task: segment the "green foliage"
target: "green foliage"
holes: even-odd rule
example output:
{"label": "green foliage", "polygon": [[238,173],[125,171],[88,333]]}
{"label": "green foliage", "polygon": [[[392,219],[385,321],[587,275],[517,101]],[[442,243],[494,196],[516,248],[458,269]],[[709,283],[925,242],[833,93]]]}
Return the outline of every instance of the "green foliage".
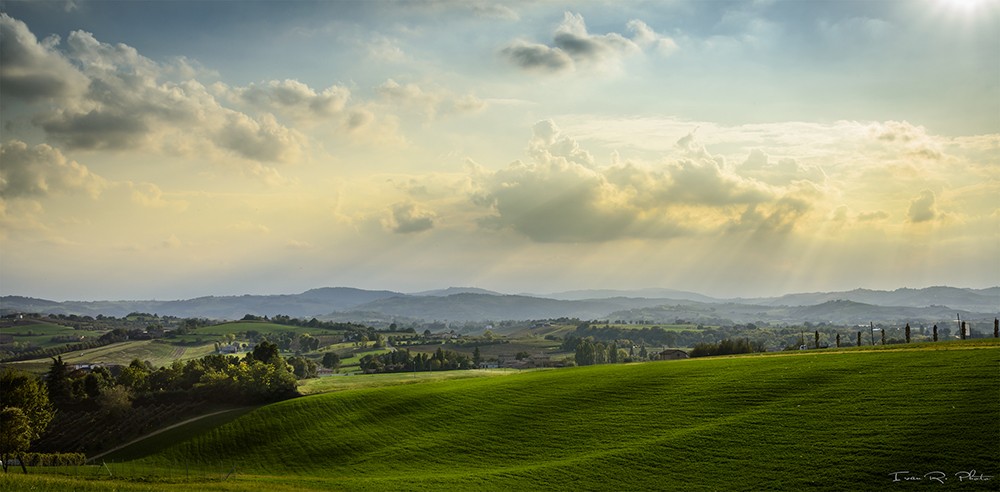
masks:
{"label": "green foliage", "polygon": [[267,364],[278,364],[281,360],[279,350],[277,345],[266,340],[264,340],[257,344],[251,354],[253,356],[247,359],[258,361]]}
{"label": "green foliage", "polygon": [[313,360],[303,357],[296,357],[287,358],[287,361],[292,368],[292,371],[296,378],[301,379],[313,378],[317,377],[317,365]]}
{"label": "green foliage", "polygon": [[29,448],[32,438],[32,427],[26,414],[19,407],[4,407],[0,412],[0,458],[3,462],[3,470],[7,472],[9,458],[25,452]]}
{"label": "green foliage", "polygon": [[330,351],[325,353],[322,359],[322,364],[325,368],[334,370],[338,369],[341,363],[341,359],[339,355],[335,352]]}
{"label": "green foliage", "polygon": [[743,354],[763,351],[763,346],[756,344],[745,339],[739,339],[735,340],[725,339],[717,343],[700,343],[695,345],[689,354],[692,357],[716,356],[721,355]]}
{"label": "green foliage", "polygon": [[97,398],[99,411],[111,418],[116,419],[125,417],[132,407],[132,394],[129,389],[122,385],[116,385],[111,387],[104,389]]}
{"label": "green foliage", "polygon": [[377,373],[436,371],[473,369],[472,359],[463,354],[438,347],[434,354],[429,356],[425,353],[419,352],[413,356],[409,350],[403,351],[399,350],[381,354],[372,354],[366,355],[360,359],[359,366],[362,371],[369,374]]}
{"label": "green foliage", "polygon": [[56,407],[61,407],[70,403],[73,400],[72,387],[69,377],[69,370],[67,366],[63,361],[61,355],[52,359],[52,363],[46,377],[48,394],[49,399]]}
{"label": "green foliage", "polygon": [[0,374],[0,408],[18,408],[28,421],[29,429],[29,440],[35,440],[46,430],[54,415],[54,410],[51,404],[45,387],[35,376],[8,368],[4,368]]}
{"label": "green foliage", "polygon": [[82,453],[23,453],[18,457],[27,466],[33,467],[38,466],[77,466],[84,465],[86,461],[86,455]]}

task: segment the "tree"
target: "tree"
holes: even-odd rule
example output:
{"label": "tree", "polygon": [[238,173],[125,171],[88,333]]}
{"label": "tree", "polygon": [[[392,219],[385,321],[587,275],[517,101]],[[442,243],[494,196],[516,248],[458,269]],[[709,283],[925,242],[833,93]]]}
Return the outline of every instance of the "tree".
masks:
{"label": "tree", "polygon": [[46,390],[35,376],[8,368],[0,372],[0,427],[3,434],[0,438],[0,452],[5,472],[9,454],[22,453],[28,449],[31,441],[38,439],[48,426],[55,415]]}
{"label": "tree", "polygon": [[936,324],[933,326],[933,330],[932,337],[933,341],[936,342],[938,341],[938,328]]}
{"label": "tree", "polygon": [[339,368],[341,362],[340,358],[338,354],[334,352],[325,353],[321,362],[324,368],[336,370]]}
{"label": "tree", "polygon": [[841,346],[841,337],[840,333],[837,333],[836,338],[836,344],[837,348],[840,348]]}
{"label": "tree", "polygon": [[60,356],[54,358],[46,377],[48,394],[49,400],[58,407],[62,407],[72,402],[72,388],[69,376],[69,369]]}
{"label": "tree", "polygon": [[119,383],[132,391],[139,392],[145,391],[148,387],[149,371],[145,364],[138,359],[134,359],[128,366],[124,368],[118,378]]}
{"label": "tree", "polygon": [[122,385],[116,385],[102,390],[100,395],[97,399],[100,411],[114,419],[125,417],[128,413],[132,406],[132,395],[128,388]]}
{"label": "tree", "polygon": [[881,337],[881,344],[884,345],[886,344],[885,334],[886,330],[884,329],[882,329],[880,333]]}
{"label": "tree", "polygon": [[857,345],[858,347],[862,346],[862,333],[863,332],[859,331],[857,333]]}
{"label": "tree", "polygon": [[819,340],[820,336],[818,330],[816,330],[815,333],[815,348],[818,349],[820,348]]}
{"label": "tree", "polygon": [[477,345],[474,349],[473,354],[473,363],[475,367],[479,367],[482,361],[480,350],[478,346]]}
{"label": "tree", "polygon": [[293,374],[299,379],[313,378],[317,376],[317,370],[315,362],[313,360],[303,357],[292,357],[288,359],[288,361],[292,368]]}
{"label": "tree", "polygon": [[907,323],[905,326],[905,333],[906,343],[910,343],[911,341],[911,329],[909,324]]}
{"label": "tree", "polygon": [[266,340],[263,340],[255,346],[254,350],[248,355],[252,355],[252,360],[268,364],[275,364],[281,361],[279,350],[277,345]]}
{"label": "tree", "polygon": [[[7,472],[11,457],[20,456],[29,448],[32,436],[32,429],[28,418],[19,407],[5,407],[0,412],[0,458],[3,464],[3,472]],[[27,473],[22,457],[21,464],[23,471]]]}

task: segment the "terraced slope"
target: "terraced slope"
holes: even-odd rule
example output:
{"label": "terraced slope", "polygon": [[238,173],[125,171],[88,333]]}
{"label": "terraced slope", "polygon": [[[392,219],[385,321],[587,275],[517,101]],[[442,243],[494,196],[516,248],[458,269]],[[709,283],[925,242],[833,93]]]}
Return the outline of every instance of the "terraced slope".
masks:
{"label": "terraced slope", "polygon": [[[1000,345],[989,342],[912,346],[903,350],[825,352],[759,357],[726,358],[579,368],[348,391],[312,396],[267,406],[145,459],[149,463],[233,461],[242,473],[239,483],[312,489],[492,489],[499,490],[578,489],[635,490],[639,489],[790,490],[814,487],[836,490],[868,490],[925,486],[929,483],[894,483],[892,472],[909,471],[914,478],[940,470],[955,487],[960,472],[973,470],[1000,477]],[[989,482],[962,482],[963,489],[992,488],[998,479]]]}

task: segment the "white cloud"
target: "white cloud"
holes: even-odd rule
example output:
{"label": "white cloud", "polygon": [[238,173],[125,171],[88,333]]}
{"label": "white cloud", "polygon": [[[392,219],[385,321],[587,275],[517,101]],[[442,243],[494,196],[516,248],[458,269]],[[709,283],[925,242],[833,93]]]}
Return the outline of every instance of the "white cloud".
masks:
{"label": "white cloud", "polygon": [[627,30],[633,34],[630,38],[618,33],[594,34],[589,33],[582,15],[565,11],[563,21],[555,28],[551,45],[537,43],[520,39],[511,42],[501,50],[500,54],[513,64],[523,69],[545,73],[555,73],[575,70],[579,68],[602,70],[614,68],[627,56],[645,51],[649,51],[663,55],[669,55],[677,50],[677,45],[671,38],[658,34],[641,20],[633,20],[627,23]]}
{"label": "white cloud", "polygon": [[87,89],[88,80],[74,66],[55,49],[60,40],[56,35],[39,42],[24,22],[12,18],[5,13],[0,14],[0,84],[3,89],[0,93],[0,101],[15,99],[34,101],[52,98],[66,98],[80,95]]}
{"label": "white cloud", "polygon": [[43,197],[53,193],[80,191],[96,198],[108,184],[105,179],[91,172],[87,167],[67,158],[57,149],[45,144],[29,147],[26,143],[15,140],[0,145],[0,161],[3,165],[0,169],[0,199],[15,199],[25,197]]}
{"label": "white cloud", "polygon": [[286,79],[282,81],[273,80],[258,84],[251,84],[246,87],[239,87],[232,89],[233,97],[267,111],[283,114],[296,118],[328,118],[340,114],[345,108],[350,97],[350,90],[345,87],[335,85],[318,92],[302,82],[290,79]]}
{"label": "white cloud", "polygon": [[407,107],[415,109],[429,119],[433,119],[439,114],[445,115],[480,111],[486,106],[485,102],[471,94],[458,95],[442,89],[432,90],[426,90],[413,83],[401,84],[389,78],[386,82],[377,87],[377,93],[386,101],[398,107]]}
{"label": "white cloud", "polygon": [[[303,135],[282,125],[267,113],[257,118],[225,107],[196,80],[171,80],[177,76],[189,76],[200,73],[183,59],[161,64],[142,56],[136,49],[124,44],[110,44],[99,41],[90,32],[72,31],[63,45],[57,37],[40,44],[23,23],[4,15],[0,20],[3,24],[3,81],[5,99],[34,103],[36,112],[31,121],[53,138],[62,142],[70,149],[155,149],[165,145],[175,149],[198,149],[208,146],[257,162],[277,162],[295,158],[306,141]],[[292,80],[246,89],[247,97],[265,105],[289,111],[310,112],[321,115],[341,110],[348,95],[345,89],[334,86],[318,94]]]}
{"label": "white cloud", "polygon": [[491,215],[482,220],[482,226],[497,229],[511,229],[539,242],[602,242],[625,238],[663,238],[704,234],[719,234],[743,230],[765,230],[778,233],[788,233],[809,210],[819,191],[814,188],[799,186],[779,188],[739,176],[723,169],[718,161],[688,136],[679,143],[691,152],[687,158],[654,166],[643,166],[627,162],[599,168],[572,138],[562,135],[550,120],[535,124],[535,134],[529,149],[532,159],[528,162],[517,161],[493,174],[478,168],[472,177],[478,189],[473,196],[474,202],[491,210]]}
{"label": "white cloud", "polygon": [[436,215],[431,211],[417,205],[411,202],[394,203],[389,212],[389,216],[383,221],[383,226],[397,233],[415,233],[425,231],[433,228]]}
{"label": "white cloud", "polygon": [[935,194],[929,190],[923,190],[919,195],[911,201],[908,213],[909,221],[915,223],[928,222],[933,220],[941,214],[937,211]]}

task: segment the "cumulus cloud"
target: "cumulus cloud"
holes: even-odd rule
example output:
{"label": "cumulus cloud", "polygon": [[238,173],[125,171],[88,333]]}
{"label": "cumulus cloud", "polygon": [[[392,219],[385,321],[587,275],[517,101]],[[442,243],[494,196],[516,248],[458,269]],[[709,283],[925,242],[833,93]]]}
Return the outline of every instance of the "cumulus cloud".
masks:
{"label": "cumulus cloud", "polygon": [[492,174],[479,169],[473,179],[478,187],[473,197],[474,202],[491,210],[492,214],[482,220],[482,225],[496,229],[511,229],[538,242],[599,242],[631,237],[664,238],[686,235],[754,230],[787,233],[810,209],[816,190],[805,186],[777,188],[726,171],[714,157],[690,139],[683,143],[689,148],[701,149],[696,158],[687,158],[650,167],[624,162],[601,168],[572,138],[561,134],[550,120],[537,123],[529,149],[532,159],[527,162],[517,161]]}
{"label": "cumulus cloud", "polygon": [[404,234],[422,232],[433,228],[436,215],[431,211],[410,202],[395,203],[390,209],[388,218],[383,221],[383,226],[395,232]]}
{"label": "cumulus cloud", "polygon": [[0,145],[0,161],[3,165],[0,169],[0,198],[9,199],[40,197],[54,193],[78,191],[94,197],[98,196],[107,185],[107,180],[91,172],[87,167],[67,158],[57,149],[45,144],[29,147],[26,143],[15,140]]}
{"label": "cumulus cloud", "polygon": [[893,151],[902,152],[910,156],[934,160],[942,159],[943,155],[940,145],[927,131],[925,127],[911,124],[905,121],[888,121],[884,122],[876,122],[869,124],[867,129],[870,136],[881,144],[890,147]]}
{"label": "cumulus cloud", "polygon": [[771,162],[769,156],[760,149],[753,149],[743,163],[737,169],[742,176],[747,176],[772,185],[788,185],[795,181],[802,180],[807,180],[820,185],[825,182],[827,178],[822,168],[815,166],[808,166],[798,163],[795,159],[787,158],[780,159],[775,162]]}
{"label": "cumulus cloud", "polygon": [[224,123],[217,133],[217,141],[219,145],[249,159],[260,161],[289,161],[298,156],[298,151],[304,143],[304,138],[297,132],[281,125],[277,121],[271,114],[265,114],[257,120],[239,112],[228,112]]}
{"label": "cumulus cloud", "polygon": [[523,69],[544,72],[559,72],[574,69],[574,61],[569,55],[557,48],[553,48],[546,45],[522,40],[516,40],[501,50],[501,54],[514,64]]}
{"label": "cumulus cloud", "polygon": [[280,81],[274,80],[232,89],[233,97],[271,112],[285,114],[295,118],[325,118],[337,115],[344,110],[350,97],[350,91],[345,87],[335,85],[318,92],[302,82],[290,79]]}
{"label": "cumulus cloud", "polygon": [[54,97],[61,98],[81,94],[87,89],[88,80],[69,61],[59,54],[55,47],[61,42],[56,35],[40,42],[24,23],[9,16],[5,13],[0,13],[0,85],[3,89],[0,93],[0,100],[7,100],[12,98],[32,101]]}
{"label": "cumulus cloud", "polygon": [[389,78],[386,82],[377,87],[377,93],[386,101],[394,105],[416,109],[430,119],[439,114],[453,114],[479,111],[486,106],[485,102],[471,94],[459,95],[443,90],[427,90],[413,83],[401,84]]}
{"label": "cumulus cloud", "polygon": [[568,161],[589,167],[594,164],[594,157],[588,152],[580,148],[576,140],[563,134],[552,120],[541,120],[533,126],[533,134],[529,144],[529,154],[536,159],[545,160],[553,158],[562,158]]}
{"label": "cumulus cloud", "polygon": [[[199,72],[183,59],[161,64],[142,56],[136,49],[126,45],[100,42],[90,32],[72,31],[64,43],[54,37],[40,43],[22,22],[3,15],[0,19],[3,26],[2,82],[5,101],[17,100],[36,105],[37,110],[31,122],[70,149],[139,149],[170,145],[171,150],[214,148],[257,162],[272,162],[293,159],[304,144],[304,137],[294,130],[285,127],[267,113],[256,117],[225,107],[201,84],[194,79],[179,80],[175,77],[189,77]],[[238,95],[276,110],[325,114],[341,110],[349,94],[346,90],[335,86],[318,93],[293,80],[248,87]]]}
{"label": "cumulus cloud", "polygon": [[631,20],[626,27],[631,33],[631,38],[618,33],[594,34],[589,33],[582,15],[565,11],[563,20],[554,31],[551,44],[543,44],[521,39],[512,41],[499,53],[521,69],[551,73],[574,70],[579,67],[603,69],[614,65],[626,56],[645,51],[668,55],[676,51],[677,45],[672,39],[658,34],[645,23],[639,20]]}
{"label": "cumulus cloud", "polygon": [[918,196],[911,201],[908,213],[909,220],[913,223],[920,223],[934,220],[939,214],[936,207],[936,198],[934,193],[929,190],[923,190]]}

